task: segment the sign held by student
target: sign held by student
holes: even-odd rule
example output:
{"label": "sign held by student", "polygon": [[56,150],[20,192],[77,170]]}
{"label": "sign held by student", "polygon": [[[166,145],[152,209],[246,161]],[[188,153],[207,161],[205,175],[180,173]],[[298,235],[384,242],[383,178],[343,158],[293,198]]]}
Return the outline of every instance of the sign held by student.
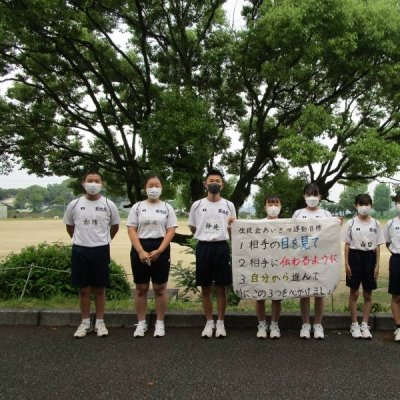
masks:
{"label": "sign held by student", "polygon": [[280,300],[303,297],[331,295],[338,285],[340,276],[341,260],[340,229],[340,221],[335,218],[301,220],[291,219],[267,220],[236,220],[232,225],[232,266],[234,291],[240,298],[257,300],[266,299]]}

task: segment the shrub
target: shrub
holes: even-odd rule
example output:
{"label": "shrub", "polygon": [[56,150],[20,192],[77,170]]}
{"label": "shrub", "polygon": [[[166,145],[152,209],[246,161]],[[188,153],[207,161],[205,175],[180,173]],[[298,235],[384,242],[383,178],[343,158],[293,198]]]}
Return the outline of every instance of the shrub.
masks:
{"label": "shrub", "polygon": [[[54,244],[42,243],[36,246],[29,246],[21,250],[21,252],[16,254],[12,253],[5,258],[0,264],[0,299],[6,299],[19,297],[22,292],[30,270],[32,267],[32,271],[25,290],[25,295],[34,298],[49,298],[56,295],[77,295],[77,288],[72,286],[70,274],[71,266],[71,254],[72,246],[58,243]],[[126,298],[130,296],[130,287],[125,273],[122,267],[111,260],[110,267],[110,288],[107,289],[107,298],[111,300],[116,300]]]}

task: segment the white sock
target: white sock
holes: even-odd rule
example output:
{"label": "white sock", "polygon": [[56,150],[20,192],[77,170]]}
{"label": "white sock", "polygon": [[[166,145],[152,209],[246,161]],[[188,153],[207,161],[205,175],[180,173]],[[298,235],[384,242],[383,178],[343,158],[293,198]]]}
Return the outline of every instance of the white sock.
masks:
{"label": "white sock", "polygon": [[104,319],[96,319],[95,325],[97,325],[99,323],[104,323]]}
{"label": "white sock", "polygon": [[90,318],[84,318],[86,319],[82,319],[82,323],[83,325],[90,326]]}
{"label": "white sock", "polygon": [[156,320],[156,325],[164,325],[164,320]]}
{"label": "white sock", "polygon": [[138,320],[138,325],[146,325],[146,320],[140,320],[139,322]]}
{"label": "white sock", "polygon": [[266,321],[264,320],[259,320],[259,324],[264,325],[266,325]]}
{"label": "white sock", "polygon": [[217,320],[217,323],[218,325],[221,324],[223,325],[224,324],[224,320]]}

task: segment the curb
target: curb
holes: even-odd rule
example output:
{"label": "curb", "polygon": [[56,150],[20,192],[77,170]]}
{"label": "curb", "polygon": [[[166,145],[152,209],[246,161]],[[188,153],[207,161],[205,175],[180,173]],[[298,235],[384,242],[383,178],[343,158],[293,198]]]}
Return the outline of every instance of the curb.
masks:
{"label": "curb", "polygon": [[[64,326],[76,326],[80,320],[80,312],[76,310],[48,309],[0,309],[0,325],[6,325],[55,326],[59,327]],[[184,328],[189,327],[200,328],[204,326],[205,319],[204,314],[200,311],[195,312],[191,311],[171,311],[166,314],[165,318],[165,322],[168,327]],[[110,311],[106,313],[106,322],[108,327],[118,327],[133,328],[136,321],[136,316],[133,310],[129,311]],[[226,326],[230,328],[252,328],[257,326],[257,319],[254,313],[244,312],[238,312],[234,313],[227,313],[225,317]],[[345,313],[326,313],[324,316],[323,325],[325,330],[348,330],[351,323],[349,314]],[[390,313],[376,313],[371,315],[369,324],[373,330],[384,331],[390,331],[394,330],[394,322]],[[301,319],[299,313],[282,313],[279,323],[281,329],[301,329]],[[154,311],[150,311],[146,317],[147,321],[150,326],[154,325],[156,320],[156,315]]]}

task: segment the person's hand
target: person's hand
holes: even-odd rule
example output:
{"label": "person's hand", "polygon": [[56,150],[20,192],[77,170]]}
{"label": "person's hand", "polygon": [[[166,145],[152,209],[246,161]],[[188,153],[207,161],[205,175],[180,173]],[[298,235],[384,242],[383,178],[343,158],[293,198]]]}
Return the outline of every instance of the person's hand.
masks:
{"label": "person's hand", "polygon": [[229,217],[228,218],[228,226],[230,226],[234,221],[235,223],[236,218],[231,216]]}
{"label": "person's hand", "polygon": [[379,267],[380,266],[376,265],[374,271],[374,279],[377,279],[379,275]]}
{"label": "person's hand", "polygon": [[346,271],[346,276],[350,279],[352,275],[351,273],[351,269],[349,265],[347,263],[345,267]]}
{"label": "person's hand", "polygon": [[158,250],[154,250],[149,253],[149,257],[151,262],[155,262],[159,257],[161,254],[161,252],[157,249]]}
{"label": "person's hand", "polygon": [[151,262],[149,253],[143,250],[144,251],[139,252],[139,257],[142,263],[149,265],[150,265]]}

